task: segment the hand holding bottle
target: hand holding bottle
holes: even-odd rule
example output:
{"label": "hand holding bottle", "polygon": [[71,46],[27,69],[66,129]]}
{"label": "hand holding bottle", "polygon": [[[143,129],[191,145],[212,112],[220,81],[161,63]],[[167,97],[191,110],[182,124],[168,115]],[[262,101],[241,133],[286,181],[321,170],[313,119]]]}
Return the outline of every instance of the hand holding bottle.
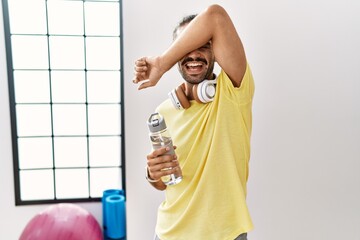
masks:
{"label": "hand holding bottle", "polygon": [[[148,169],[151,179],[153,174],[154,176],[157,170],[157,175],[161,175],[161,180],[167,185],[174,185],[182,181],[182,177],[181,170],[179,170],[178,162],[176,160],[176,156],[171,138],[164,119],[159,113],[153,113],[148,120],[148,125],[150,132],[149,134],[152,145],[153,150],[152,154],[148,155],[148,160],[153,158],[153,162],[156,168],[150,169],[152,173],[150,173],[148,164]],[[154,178],[155,181],[159,178]]]}
{"label": "hand holding bottle", "polygon": [[[177,176],[182,176],[182,174],[176,154],[167,154],[171,148],[163,147],[162,148],[156,149],[147,155],[147,167],[148,175],[151,179],[156,181],[159,180],[159,181],[165,178],[165,182],[168,177],[166,176],[173,174]],[[175,145],[173,149],[176,149]]]}

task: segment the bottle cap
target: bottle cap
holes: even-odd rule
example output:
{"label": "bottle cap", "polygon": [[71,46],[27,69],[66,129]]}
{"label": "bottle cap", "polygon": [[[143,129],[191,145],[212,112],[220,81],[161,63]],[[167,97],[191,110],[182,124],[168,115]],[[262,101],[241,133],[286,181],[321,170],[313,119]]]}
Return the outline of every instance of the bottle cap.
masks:
{"label": "bottle cap", "polygon": [[158,113],[152,113],[147,122],[150,132],[157,132],[166,129],[166,124],[164,119],[163,116]]}

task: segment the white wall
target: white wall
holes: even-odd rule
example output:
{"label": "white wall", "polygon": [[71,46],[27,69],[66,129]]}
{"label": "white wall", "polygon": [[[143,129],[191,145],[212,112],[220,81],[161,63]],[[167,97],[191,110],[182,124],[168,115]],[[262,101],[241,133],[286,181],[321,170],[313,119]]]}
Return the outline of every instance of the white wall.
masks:
{"label": "white wall", "polygon": [[[306,0],[302,1],[268,0],[238,1],[224,0],[215,2],[223,5],[229,12],[243,40],[256,82],[256,90],[253,109],[254,117],[248,200],[255,227],[249,235],[251,240],[290,240],[311,239],[315,240],[360,239],[360,123],[360,4],[359,0]],[[158,87],[138,92],[131,82],[134,60],[143,55],[155,55],[160,53],[171,43],[171,31],[180,18],[186,14],[198,12],[213,1],[130,0],[124,2],[126,138],[128,206],[128,240],[152,239],[156,215],[156,209],[164,194],[153,190],[145,181],[143,175],[146,155],[150,149],[145,122],[148,116],[161,101],[167,97],[167,92],[181,82],[175,68],[165,75]],[[0,239],[16,239],[29,219],[46,205],[14,207],[14,198],[9,114],[2,18],[0,18],[0,163],[0,211],[3,218],[0,225]],[[101,220],[101,205],[96,203],[82,205]]]}

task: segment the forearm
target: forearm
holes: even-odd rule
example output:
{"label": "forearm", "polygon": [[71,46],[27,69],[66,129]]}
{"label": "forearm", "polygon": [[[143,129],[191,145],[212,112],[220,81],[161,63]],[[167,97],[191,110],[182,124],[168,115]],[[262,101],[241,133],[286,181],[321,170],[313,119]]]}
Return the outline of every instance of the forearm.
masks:
{"label": "forearm", "polygon": [[135,64],[135,77],[133,80],[134,83],[141,83],[138,89],[142,89],[156,85],[163,75],[185,56],[193,51],[200,49],[208,43],[211,43],[214,59],[229,77],[235,87],[239,87],[246,69],[246,58],[244,49],[240,38],[227,12],[220,5],[212,5],[195,17],[185,28],[184,26],[175,41],[171,44],[169,48],[160,55],[155,57],[144,57],[137,60]]}
{"label": "forearm", "polygon": [[199,48],[208,42],[213,38],[216,28],[219,23],[218,19],[221,18],[221,11],[224,11],[221,7],[216,5],[212,5],[199,14],[194,20],[192,20],[171,45],[163,54],[159,56],[163,71],[166,72],[172,67],[184,56],[190,52],[194,50]]}
{"label": "forearm", "polygon": [[188,25],[173,43],[159,58],[164,67],[165,71],[169,69],[185,55],[203,46],[211,40],[215,60],[219,65],[227,74],[235,87],[239,87],[246,69],[246,58],[244,49],[240,38],[231,19],[225,10],[220,5],[211,5],[190,22]]}

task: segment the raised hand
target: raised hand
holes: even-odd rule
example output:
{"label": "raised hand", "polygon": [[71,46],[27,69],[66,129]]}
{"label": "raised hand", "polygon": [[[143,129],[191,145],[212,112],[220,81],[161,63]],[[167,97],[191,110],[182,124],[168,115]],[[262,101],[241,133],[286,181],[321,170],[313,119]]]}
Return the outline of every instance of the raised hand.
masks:
{"label": "raised hand", "polygon": [[150,87],[155,86],[158,82],[164,73],[165,72],[161,67],[161,62],[160,57],[142,57],[135,61],[134,74],[134,76],[133,83],[138,84],[139,82],[140,86],[138,88],[139,90]]}

